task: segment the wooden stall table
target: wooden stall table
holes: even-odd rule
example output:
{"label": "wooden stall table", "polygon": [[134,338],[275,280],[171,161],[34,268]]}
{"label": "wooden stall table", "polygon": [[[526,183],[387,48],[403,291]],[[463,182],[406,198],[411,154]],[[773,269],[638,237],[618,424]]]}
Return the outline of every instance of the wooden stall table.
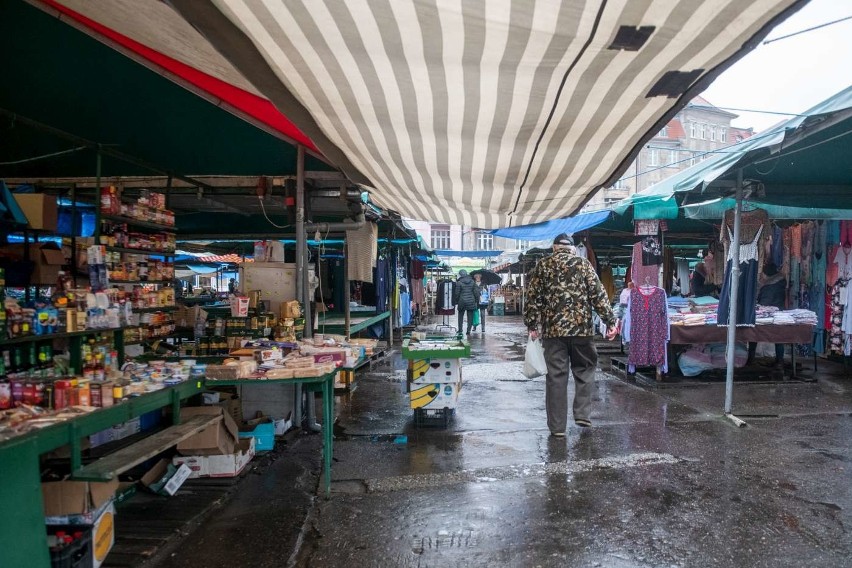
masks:
{"label": "wooden stall table", "polygon": [[277,384],[302,384],[307,385],[309,390],[320,388],[322,393],[323,409],[323,460],[325,481],[324,485],[326,496],[330,496],[333,431],[332,425],[334,417],[334,381],[338,369],[318,376],[280,379],[266,379],[262,378],[214,380],[207,378],[207,386],[231,386]]}
{"label": "wooden stall table", "polygon": [[[736,340],[746,342],[759,342],[791,344],[792,370],[792,377],[796,377],[795,345],[802,344],[812,344],[813,340],[815,327],[809,324],[794,324],[790,325],[757,325],[753,327],[736,327]],[[728,326],[707,325],[687,326],[683,325],[670,325],[670,345],[722,343],[727,343]]]}

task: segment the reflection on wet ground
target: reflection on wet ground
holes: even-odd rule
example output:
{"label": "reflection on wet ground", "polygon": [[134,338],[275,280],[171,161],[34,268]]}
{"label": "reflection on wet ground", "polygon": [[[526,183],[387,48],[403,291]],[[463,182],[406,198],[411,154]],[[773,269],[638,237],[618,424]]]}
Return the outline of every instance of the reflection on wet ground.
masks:
{"label": "reflection on wet ground", "polygon": [[852,458],[852,395],[849,380],[825,372],[815,384],[736,385],[735,411],[755,416],[747,429],[737,429],[720,417],[724,385],[647,390],[600,372],[590,430],[570,428],[565,439],[551,438],[545,424],[543,379],[528,380],[520,373],[525,339],[519,318],[490,318],[488,335],[472,335],[473,356],[463,362],[464,383],[455,417],[446,429],[414,429],[404,381],[405,362],[396,353],[358,378],[355,391],[338,397],[338,438],[335,443],[334,498],[321,503],[313,527],[318,535],[300,561],[307,566],[795,566],[851,566],[852,538],[847,531],[852,503],[849,463]]}

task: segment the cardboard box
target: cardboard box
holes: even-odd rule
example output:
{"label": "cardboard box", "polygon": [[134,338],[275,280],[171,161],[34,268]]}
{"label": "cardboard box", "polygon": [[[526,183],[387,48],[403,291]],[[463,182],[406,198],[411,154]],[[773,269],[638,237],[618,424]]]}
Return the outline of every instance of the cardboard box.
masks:
{"label": "cardboard box", "polygon": [[255,438],[246,438],[239,441],[235,453],[227,455],[191,456],[175,456],[172,461],[172,465],[179,466],[186,465],[191,471],[189,479],[205,477],[234,477],[240,473],[251,460],[255,454]]}
{"label": "cardboard box", "polygon": [[225,413],[231,417],[235,424],[242,423],[243,419],[242,402],[239,398],[230,398],[220,401],[217,406],[223,409]]}
{"label": "cardboard box", "polygon": [[275,423],[270,417],[263,417],[241,426],[240,427],[239,437],[242,439],[249,438],[255,438],[255,451],[270,451],[274,449],[275,437]]}
{"label": "cardboard box", "polygon": [[88,438],[92,448],[128,437],[142,431],[142,422],[140,416],[123,423],[117,424],[110,428],[92,435]]}
{"label": "cardboard box", "polygon": [[346,351],[342,349],[324,348],[313,353],[315,363],[333,363],[343,365],[346,360]]}
{"label": "cardboard box", "polygon": [[45,512],[46,524],[93,524],[105,505],[111,504],[112,499],[119,485],[117,480],[106,482],[91,482],[71,481],[45,482],[41,484]]}
{"label": "cardboard box", "polygon": [[100,513],[95,522],[92,529],[93,549],[93,568],[99,568],[114,545],[115,539],[115,519],[114,521],[115,509],[111,501],[104,511]]}
{"label": "cardboard box", "polygon": [[280,318],[300,318],[302,315],[300,306],[298,301],[294,300],[289,301],[281,302],[280,309]]}
{"label": "cardboard box", "polygon": [[438,383],[447,383],[456,382],[461,379],[461,367],[459,358],[426,358],[428,359],[415,360],[411,361],[412,377],[412,381],[419,384]]}
{"label": "cardboard box", "polygon": [[220,422],[178,443],[177,448],[178,452],[184,455],[224,455],[233,454],[238,437],[238,428],[236,423],[229,414],[225,413],[223,408],[216,406],[203,406],[201,407],[186,407],[181,409],[181,419],[187,419],[192,416],[201,415],[219,415],[223,417]]}
{"label": "cardboard box", "polygon": [[139,481],[152,492],[162,495],[173,496],[184,482],[189,476],[191,472],[187,466],[175,467],[168,459],[161,459]]}
{"label": "cardboard box", "polygon": [[442,409],[447,408],[452,409],[456,408],[460,389],[461,387],[461,382],[454,382],[452,383],[438,383],[417,385],[417,388],[413,387],[410,393],[410,405],[412,409]]}
{"label": "cardboard box", "polygon": [[[55,285],[58,275],[62,266],[68,263],[65,251],[54,243],[30,244],[29,255],[33,268],[29,278],[30,283]],[[23,244],[6,245],[3,250],[21,259],[25,258],[25,249]],[[20,285],[16,277],[11,277],[10,284]]]}
{"label": "cardboard box", "polygon": [[18,193],[13,196],[28,220],[28,228],[55,231],[57,230],[58,212],[57,201],[56,196],[43,194],[26,194]]}

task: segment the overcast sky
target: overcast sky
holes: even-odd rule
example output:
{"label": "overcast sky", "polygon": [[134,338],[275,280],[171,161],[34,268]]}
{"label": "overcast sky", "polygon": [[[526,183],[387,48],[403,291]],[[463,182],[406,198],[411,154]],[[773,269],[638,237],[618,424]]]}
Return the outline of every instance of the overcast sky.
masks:
{"label": "overcast sky", "polygon": [[[852,19],[766,45],[761,44],[719,77],[702,95],[715,106],[795,113],[802,112],[852,84]],[[852,15],[852,0],[812,0],[807,5],[773,30],[767,40]],[[733,121],[734,126],[753,127],[759,131],[790,117],[732,111],[741,116]]]}

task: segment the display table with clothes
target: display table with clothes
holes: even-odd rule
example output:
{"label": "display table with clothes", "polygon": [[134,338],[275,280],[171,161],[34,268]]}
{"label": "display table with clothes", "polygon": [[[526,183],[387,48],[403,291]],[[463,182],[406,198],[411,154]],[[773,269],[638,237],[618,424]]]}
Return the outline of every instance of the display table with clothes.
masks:
{"label": "display table with clothes", "polygon": [[[792,324],[790,325],[758,325],[751,327],[737,327],[736,332],[736,341],[741,342],[788,344],[794,346],[791,350],[792,366],[792,377],[796,378],[796,345],[810,345],[814,342],[815,326],[811,324]],[[709,325],[671,325],[669,346],[680,345],[726,343],[728,330],[727,326]],[[816,368],[816,354],[814,354],[814,364]]]}

